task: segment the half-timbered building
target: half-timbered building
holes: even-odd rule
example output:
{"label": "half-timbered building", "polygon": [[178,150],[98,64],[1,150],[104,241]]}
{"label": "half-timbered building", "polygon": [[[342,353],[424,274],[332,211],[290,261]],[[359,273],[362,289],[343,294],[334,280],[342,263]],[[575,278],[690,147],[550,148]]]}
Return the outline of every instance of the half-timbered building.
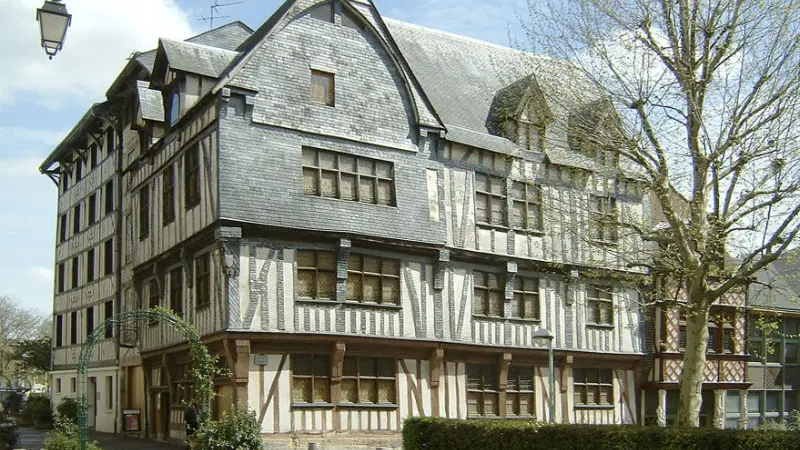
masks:
{"label": "half-timbered building", "polygon": [[[108,103],[99,103],[92,106],[64,139],[42,164],[40,170],[51,178],[58,187],[57,230],[55,249],[55,281],[54,285],[51,383],[53,400],[56,405],[66,397],[76,396],[77,386],[76,369],[81,348],[96,325],[114,314],[119,280],[118,241],[120,184],[119,169],[119,135]],[[88,364],[89,425],[101,431],[113,433],[116,429],[116,403],[117,393],[116,349],[111,330],[97,342]]]}
{"label": "half-timbered building", "polygon": [[[217,380],[214,415],[236,402],[255,410],[266,440],[276,444],[352,436],[382,442],[396,441],[404,419],[412,416],[530,418],[568,423],[622,424],[639,422],[645,351],[637,276],[647,268],[647,247],[636,236],[614,226],[618,221],[649,221],[650,205],[635,177],[615,155],[612,142],[596,138],[615,134],[610,107],[566,64],[516,50],[381,17],[372,2],[363,0],[287,0],[257,31],[232,33],[241,39],[178,41],[161,39],[155,52],[137,55],[109,90],[108,98],[119,110],[121,204],[119,219],[121,309],[167,306],[196,326],[231,375]],[[188,353],[184,337],[158,322],[119,330],[121,408],[141,408],[146,434],[159,439],[182,439]],[[547,369],[548,342],[536,337],[543,330],[552,335],[556,368]]]}

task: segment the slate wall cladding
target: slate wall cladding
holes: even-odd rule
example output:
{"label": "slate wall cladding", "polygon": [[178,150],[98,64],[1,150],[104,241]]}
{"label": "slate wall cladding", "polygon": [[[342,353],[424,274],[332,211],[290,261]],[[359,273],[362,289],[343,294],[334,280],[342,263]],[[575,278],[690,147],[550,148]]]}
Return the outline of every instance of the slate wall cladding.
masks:
{"label": "slate wall cladding", "polygon": [[[424,155],[398,150],[393,150],[332,138],[248,123],[240,118],[228,118],[223,111],[220,123],[220,218],[271,226],[311,230],[331,231],[439,245],[445,245],[444,222],[434,222],[430,218],[426,188],[426,169],[433,164]],[[389,161],[394,164],[395,187],[397,207],[385,206],[304,195],[302,175],[302,151],[303,145]]]}
{"label": "slate wall cladding", "polygon": [[[337,23],[327,23],[302,13],[283,27],[279,27],[265,40],[229,84],[258,91],[251,100],[253,105],[253,122],[273,125],[414,150],[416,141],[415,107],[409,96],[404,79],[394,62],[369,29],[357,30],[340,24],[341,20],[337,13]],[[310,73],[312,69],[335,73],[335,106],[331,107],[312,103],[310,99]]]}
{"label": "slate wall cladding", "polygon": [[[236,95],[220,107],[220,201],[222,218],[279,227],[331,231],[441,245],[445,243],[444,223],[431,220],[426,189],[426,168],[440,169],[441,165],[430,160],[430,140],[420,136],[413,115],[414,107],[406,93],[401,76],[375,37],[368,32],[328,23],[301,15],[266,41],[236,78],[234,84],[245,85],[259,92],[246,101],[249,105],[244,116]],[[388,161],[394,164],[396,208],[303,195],[302,146],[313,147]],[[336,72],[336,107],[313,104],[310,100],[310,68]]]}

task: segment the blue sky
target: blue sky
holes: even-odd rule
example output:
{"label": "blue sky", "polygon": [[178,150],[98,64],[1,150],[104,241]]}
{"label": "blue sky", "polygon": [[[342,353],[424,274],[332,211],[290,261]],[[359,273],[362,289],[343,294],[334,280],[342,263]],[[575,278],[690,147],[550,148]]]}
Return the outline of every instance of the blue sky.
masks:
{"label": "blue sky", "polygon": [[[40,46],[35,12],[43,0],[9,0],[3,2],[3,13],[0,18],[0,60],[6,65],[0,72],[0,295],[8,295],[25,306],[49,313],[52,305],[56,204],[56,187],[47,177],[38,173],[38,166],[92,103],[104,100],[104,91],[125,64],[125,59],[135,50],[148,50],[156,46],[158,37],[185,38],[208,29],[208,22],[199,19],[209,16],[213,0],[64,0],[74,19],[67,35],[64,51],[49,61]],[[519,35],[518,16],[525,15],[526,0],[375,0],[376,7],[385,16],[505,45],[509,44],[509,35]],[[220,13],[231,17],[217,19],[215,26],[239,19],[255,29],[273,13],[283,0],[247,0],[219,9]],[[231,3],[236,0],[220,0],[219,3]]]}

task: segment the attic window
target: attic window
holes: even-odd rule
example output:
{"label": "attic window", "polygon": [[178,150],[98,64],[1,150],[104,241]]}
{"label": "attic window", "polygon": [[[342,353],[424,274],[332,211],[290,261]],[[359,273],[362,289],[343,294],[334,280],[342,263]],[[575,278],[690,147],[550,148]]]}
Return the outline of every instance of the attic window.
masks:
{"label": "attic window", "polygon": [[180,117],[180,93],[178,89],[175,89],[171,94],[169,109],[170,113],[170,125],[174,125]]}
{"label": "attic window", "polygon": [[334,106],[335,91],[334,76],[335,74],[316,70],[311,70],[311,99],[313,102],[329,106]]}
{"label": "attic window", "polygon": [[333,2],[328,2],[323,4],[318,5],[310,10],[308,14],[312,18],[330,23],[334,23],[334,13]]}

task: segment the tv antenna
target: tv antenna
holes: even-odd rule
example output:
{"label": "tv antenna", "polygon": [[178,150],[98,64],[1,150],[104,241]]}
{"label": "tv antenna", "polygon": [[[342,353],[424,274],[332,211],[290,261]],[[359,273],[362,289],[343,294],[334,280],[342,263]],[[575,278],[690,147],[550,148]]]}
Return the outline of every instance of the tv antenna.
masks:
{"label": "tv antenna", "polygon": [[201,16],[198,20],[207,21],[209,22],[209,29],[213,29],[215,19],[229,18],[231,16],[225,15],[221,15],[219,9],[223,7],[244,3],[244,1],[233,1],[222,3],[221,4],[219,0],[215,0],[213,4],[210,7],[210,16],[206,17]]}

